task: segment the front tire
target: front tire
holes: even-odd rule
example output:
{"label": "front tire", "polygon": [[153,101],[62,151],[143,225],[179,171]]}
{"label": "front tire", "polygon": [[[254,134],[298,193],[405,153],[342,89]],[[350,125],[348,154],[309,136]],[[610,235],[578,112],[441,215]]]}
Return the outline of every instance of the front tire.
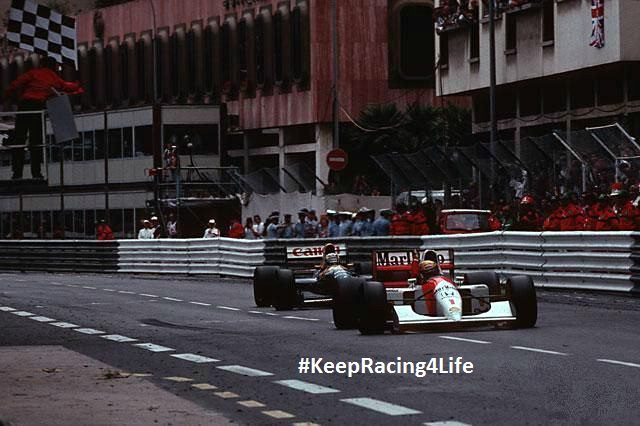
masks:
{"label": "front tire", "polygon": [[297,298],[297,294],[293,272],[288,269],[279,269],[277,275],[277,279],[274,291],[273,305],[276,310],[291,310],[296,304]]}
{"label": "front tire", "polygon": [[362,288],[365,284],[363,280],[350,277],[349,278],[338,280],[335,294],[333,300],[332,312],[334,323],[337,329],[341,330],[357,328],[358,324],[359,310]]}
{"label": "front tire", "polygon": [[465,274],[464,277],[463,284],[467,285],[480,284],[486,284],[488,288],[490,296],[500,295],[501,291],[500,286],[500,281],[497,273],[490,271],[483,271],[481,272],[470,272]]}
{"label": "front tire", "polygon": [[366,282],[363,287],[362,304],[362,309],[359,324],[359,331],[363,334],[367,335],[378,334],[383,334],[385,329],[387,314],[387,304],[386,291],[383,284],[379,282]]}
{"label": "front tire", "polygon": [[278,273],[279,267],[275,266],[257,266],[254,271],[253,282],[254,300],[257,307],[268,307],[272,305],[274,283],[276,285],[278,278]]}
{"label": "front tire", "polygon": [[528,276],[514,276],[509,279],[507,283],[510,295],[511,301],[515,309],[516,319],[515,324],[517,328],[529,328],[534,327],[537,321],[537,298],[533,280]]}

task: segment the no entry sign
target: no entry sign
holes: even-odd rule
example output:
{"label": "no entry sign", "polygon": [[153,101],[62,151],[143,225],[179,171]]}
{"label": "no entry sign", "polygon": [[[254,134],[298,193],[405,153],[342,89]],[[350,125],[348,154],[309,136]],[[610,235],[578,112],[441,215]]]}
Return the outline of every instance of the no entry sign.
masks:
{"label": "no entry sign", "polygon": [[327,164],[331,170],[336,171],[340,171],[345,169],[348,163],[348,154],[344,150],[337,148],[339,149],[334,149],[327,154]]}

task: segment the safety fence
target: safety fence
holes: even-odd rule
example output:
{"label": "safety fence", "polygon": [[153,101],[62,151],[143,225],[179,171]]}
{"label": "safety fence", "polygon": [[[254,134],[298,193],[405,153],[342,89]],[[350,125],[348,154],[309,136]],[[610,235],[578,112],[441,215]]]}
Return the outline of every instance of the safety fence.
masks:
{"label": "safety fence", "polygon": [[[251,277],[256,266],[265,265],[285,265],[287,261],[287,248],[321,247],[330,241],[347,247],[346,261],[353,262],[370,261],[372,250],[395,250],[454,249],[456,274],[475,271],[493,270],[507,276],[519,274],[531,275],[538,287],[626,292],[640,295],[640,232],[493,232],[480,234],[427,236],[419,237],[350,237],[331,240],[325,239],[262,240],[212,239],[124,240],[107,242],[101,241],[58,241],[44,240],[0,241],[0,270],[21,271],[155,273],[192,275],[205,274],[234,277]],[[308,264],[319,262],[317,258]]]}

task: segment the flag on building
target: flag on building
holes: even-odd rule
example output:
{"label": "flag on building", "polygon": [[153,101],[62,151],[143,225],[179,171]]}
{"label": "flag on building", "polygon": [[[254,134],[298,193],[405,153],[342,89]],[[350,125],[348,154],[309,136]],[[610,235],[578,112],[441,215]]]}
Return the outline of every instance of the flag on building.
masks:
{"label": "flag on building", "polygon": [[591,0],[592,26],[591,39],[590,46],[598,48],[604,47],[605,43],[604,20],[604,0]]}
{"label": "flag on building", "polygon": [[77,46],[75,18],[64,15],[48,7],[39,4],[31,0],[12,0],[6,37],[10,44],[22,49],[55,58],[60,63],[71,63],[77,67]]}

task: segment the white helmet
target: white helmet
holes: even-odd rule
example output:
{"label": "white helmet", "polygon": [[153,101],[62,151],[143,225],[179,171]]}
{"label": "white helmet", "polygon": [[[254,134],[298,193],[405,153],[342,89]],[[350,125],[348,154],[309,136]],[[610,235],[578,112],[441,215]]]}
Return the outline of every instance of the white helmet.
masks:
{"label": "white helmet", "polygon": [[325,263],[328,265],[337,265],[339,262],[339,257],[337,253],[333,252],[332,252],[325,255]]}

